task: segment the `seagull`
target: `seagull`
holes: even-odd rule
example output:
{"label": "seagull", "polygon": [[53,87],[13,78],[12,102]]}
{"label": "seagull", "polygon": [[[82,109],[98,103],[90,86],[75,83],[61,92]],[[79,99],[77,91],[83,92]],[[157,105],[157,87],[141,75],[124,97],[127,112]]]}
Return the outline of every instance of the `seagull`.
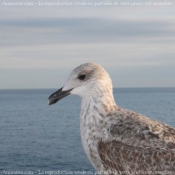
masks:
{"label": "seagull", "polygon": [[85,63],[74,69],[70,74],[67,81],[63,87],[51,95],[48,100],[48,104],[50,105],[71,94],[75,94],[82,97],[80,117],[80,126],[81,138],[84,149],[87,156],[97,173],[106,175],[123,174],[147,174],[151,175],[160,174],[168,174],[175,175],[175,128],[137,113],[130,110],[124,109],[116,105],[113,94],[113,88],[111,78],[104,68],[98,64],[94,63]]}

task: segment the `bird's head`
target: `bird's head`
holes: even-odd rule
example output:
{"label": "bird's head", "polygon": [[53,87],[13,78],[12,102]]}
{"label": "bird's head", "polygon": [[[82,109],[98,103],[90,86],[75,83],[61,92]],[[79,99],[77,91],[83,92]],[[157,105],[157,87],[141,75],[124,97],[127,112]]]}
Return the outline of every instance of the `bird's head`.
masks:
{"label": "bird's head", "polygon": [[95,96],[97,94],[101,92],[102,94],[109,93],[111,94],[112,92],[112,83],[110,78],[108,74],[104,69],[104,68],[99,65],[95,63],[87,63],[83,64],[74,69],[70,74],[67,81],[63,87],[54,93],[49,97],[49,102],[48,100],[49,105],[56,103],[56,102],[70,94],[75,94],[81,96],[82,98],[85,97]]}

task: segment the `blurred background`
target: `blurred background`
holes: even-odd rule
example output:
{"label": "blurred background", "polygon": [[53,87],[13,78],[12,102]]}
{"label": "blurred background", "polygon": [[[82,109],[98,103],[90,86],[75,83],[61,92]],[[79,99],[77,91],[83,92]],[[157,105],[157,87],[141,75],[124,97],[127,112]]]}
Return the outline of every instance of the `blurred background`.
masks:
{"label": "blurred background", "polygon": [[38,1],[32,0],[28,1],[22,0],[17,2],[13,1],[0,0],[0,89],[56,88],[62,86],[65,82],[71,70],[80,64],[87,62],[96,62],[102,65],[108,71],[112,78],[114,87],[174,87],[175,83],[174,79],[175,75],[175,4],[173,1],[149,1],[144,0],[134,1],[129,0],[125,1],[101,1],[97,0],[93,1],[86,0],[82,1]]}

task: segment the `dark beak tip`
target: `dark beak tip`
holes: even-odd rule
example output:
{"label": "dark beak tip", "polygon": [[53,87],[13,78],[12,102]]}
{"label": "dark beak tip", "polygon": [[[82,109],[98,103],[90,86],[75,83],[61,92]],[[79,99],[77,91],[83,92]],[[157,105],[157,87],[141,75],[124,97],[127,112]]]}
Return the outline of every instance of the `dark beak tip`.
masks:
{"label": "dark beak tip", "polygon": [[54,104],[63,98],[69,95],[70,95],[70,91],[73,89],[71,89],[67,91],[62,91],[62,88],[60,89],[59,90],[55,92],[51,95],[50,96],[48,99],[48,105],[50,105]]}
{"label": "dark beak tip", "polygon": [[58,99],[50,98],[49,96],[48,101],[48,105],[50,105],[54,104],[58,101],[60,100]]}

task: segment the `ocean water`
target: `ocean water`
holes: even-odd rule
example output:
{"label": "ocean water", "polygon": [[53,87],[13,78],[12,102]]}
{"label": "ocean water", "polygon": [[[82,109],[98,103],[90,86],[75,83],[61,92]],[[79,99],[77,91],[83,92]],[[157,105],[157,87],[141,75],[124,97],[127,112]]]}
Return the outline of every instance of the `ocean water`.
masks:
{"label": "ocean water", "polygon": [[[79,124],[79,118],[81,99],[76,96],[69,96],[63,99],[54,105],[48,106],[47,101],[48,97],[56,90],[52,89],[43,90],[42,88],[37,90],[0,90],[0,174],[70,174],[83,174],[87,173],[92,174],[94,170],[86,156],[83,149],[80,137]],[[118,88],[114,90],[114,96],[117,104],[122,107],[141,113],[151,118],[153,118],[175,127],[175,88]]]}

